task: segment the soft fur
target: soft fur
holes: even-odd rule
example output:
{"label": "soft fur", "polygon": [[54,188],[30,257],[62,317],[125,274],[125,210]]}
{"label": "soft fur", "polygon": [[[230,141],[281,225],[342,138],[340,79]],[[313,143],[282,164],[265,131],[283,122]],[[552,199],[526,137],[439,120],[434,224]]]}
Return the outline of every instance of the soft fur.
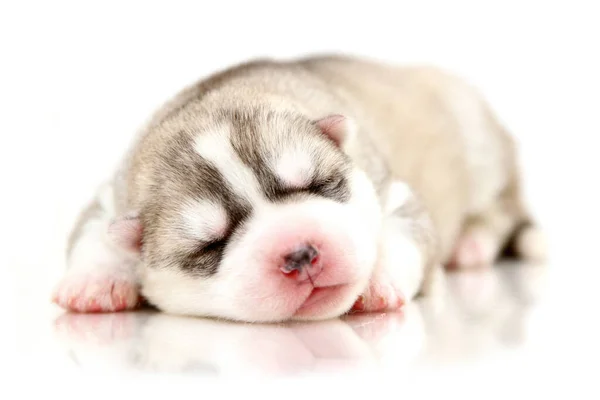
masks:
{"label": "soft fur", "polygon": [[[182,91],[154,115],[127,153],[120,169],[78,220],[69,243],[69,268],[55,295],[55,301],[64,307],[81,311],[112,311],[135,308],[140,294],[164,312],[251,321],[331,318],[350,311],[393,310],[420,294],[427,294],[442,265],[458,268],[490,265],[511,242],[521,256],[542,257],[541,237],[522,202],[515,146],[479,93],[459,79],[435,68],[402,68],[355,57],[317,56],[291,61],[257,60],[224,70]],[[280,258],[301,242],[317,242],[323,257],[319,258],[318,273],[309,283],[291,281],[279,271]]]}

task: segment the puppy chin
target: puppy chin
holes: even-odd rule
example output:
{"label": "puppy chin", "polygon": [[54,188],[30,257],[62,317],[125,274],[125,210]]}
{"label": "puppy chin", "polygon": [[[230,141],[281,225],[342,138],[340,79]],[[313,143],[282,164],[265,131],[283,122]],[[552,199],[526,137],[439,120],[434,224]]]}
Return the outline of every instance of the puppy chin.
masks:
{"label": "puppy chin", "polygon": [[313,321],[326,320],[340,317],[348,312],[354,304],[359,295],[364,292],[370,279],[366,278],[355,283],[346,285],[342,287],[332,289],[332,293],[328,296],[327,295],[319,296],[322,293],[317,293],[316,297],[321,297],[313,302],[309,299],[296,312],[290,319],[296,321]]}

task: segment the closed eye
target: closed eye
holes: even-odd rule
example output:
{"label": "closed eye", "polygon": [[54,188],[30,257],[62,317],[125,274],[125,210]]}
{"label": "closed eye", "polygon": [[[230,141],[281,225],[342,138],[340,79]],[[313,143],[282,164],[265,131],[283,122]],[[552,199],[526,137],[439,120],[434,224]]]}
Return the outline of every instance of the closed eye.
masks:
{"label": "closed eye", "polygon": [[[225,199],[223,203],[225,218],[222,218],[222,224],[212,224],[210,229],[205,230],[200,234],[188,238],[194,241],[191,249],[185,249],[180,254],[180,264],[182,269],[190,271],[206,276],[210,276],[216,273],[224,255],[227,247],[239,231],[240,228],[251,214],[251,208],[243,202],[233,201],[230,199]],[[196,226],[204,224],[206,213],[195,212],[190,215],[199,215],[198,219],[192,222],[197,222]],[[187,231],[194,230],[194,224]],[[218,225],[217,229],[212,227]]]}
{"label": "closed eye", "polygon": [[220,239],[202,243],[199,250],[205,252],[209,252],[220,251],[226,246],[228,239],[229,238],[224,238]]}
{"label": "closed eye", "polygon": [[219,266],[224,253],[225,248],[227,244],[227,239],[221,239],[217,240],[200,242],[193,251],[181,254],[180,264],[182,269],[206,276],[209,276],[217,272]]}
{"label": "closed eye", "polygon": [[334,192],[340,189],[344,182],[344,178],[340,176],[341,177],[329,177],[324,180],[320,181],[314,181],[308,186],[307,190],[314,194],[320,195],[324,195],[327,197],[328,192]]}
{"label": "closed eye", "polygon": [[349,196],[346,178],[342,175],[336,175],[321,179],[314,179],[309,185],[302,187],[286,187],[280,186],[277,190],[276,197],[282,198],[299,193],[306,193],[339,201],[346,201]]}

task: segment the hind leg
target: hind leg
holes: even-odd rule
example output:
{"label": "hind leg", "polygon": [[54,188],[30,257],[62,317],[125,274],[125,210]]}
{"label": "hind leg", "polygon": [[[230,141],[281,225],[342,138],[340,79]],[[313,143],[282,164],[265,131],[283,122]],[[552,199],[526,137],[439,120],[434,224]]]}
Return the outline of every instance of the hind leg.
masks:
{"label": "hind leg", "polygon": [[544,238],[539,228],[535,226],[523,206],[518,188],[518,182],[514,181],[483,211],[467,219],[462,232],[457,242],[452,256],[447,266],[451,269],[463,269],[483,267],[488,267],[498,260],[504,250],[510,248],[517,258],[529,261],[543,261],[546,253]]}
{"label": "hind leg", "polygon": [[451,269],[464,269],[491,266],[498,257],[501,249],[508,236],[510,231],[508,217],[506,223],[499,225],[494,225],[494,217],[503,217],[500,215],[494,215],[494,211],[490,210],[490,214],[484,214],[469,220],[465,225],[465,227],[456,244],[450,261],[448,265]]}
{"label": "hind leg", "polygon": [[54,303],[70,311],[83,312],[108,312],[125,310],[135,308],[140,300],[135,272],[135,268],[138,261],[135,241],[119,241],[114,239],[137,238],[140,234],[136,219],[121,219],[113,221],[111,213],[112,203],[112,191],[110,186],[106,186],[101,189],[96,197],[79,216],[70,238],[67,253],[67,271],[55,288],[52,299]]}

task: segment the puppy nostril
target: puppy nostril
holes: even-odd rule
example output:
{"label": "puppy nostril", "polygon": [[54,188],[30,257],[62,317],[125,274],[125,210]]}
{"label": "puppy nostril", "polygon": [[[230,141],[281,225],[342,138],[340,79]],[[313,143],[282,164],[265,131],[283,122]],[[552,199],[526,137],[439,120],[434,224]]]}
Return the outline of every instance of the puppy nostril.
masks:
{"label": "puppy nostril", "polygon": [[310,245],[304,245],[284,257],[284,266],[283,268],[284,272],[302,271],[306,266],[313,265],[318,261],[318,251],[314,246]]}

